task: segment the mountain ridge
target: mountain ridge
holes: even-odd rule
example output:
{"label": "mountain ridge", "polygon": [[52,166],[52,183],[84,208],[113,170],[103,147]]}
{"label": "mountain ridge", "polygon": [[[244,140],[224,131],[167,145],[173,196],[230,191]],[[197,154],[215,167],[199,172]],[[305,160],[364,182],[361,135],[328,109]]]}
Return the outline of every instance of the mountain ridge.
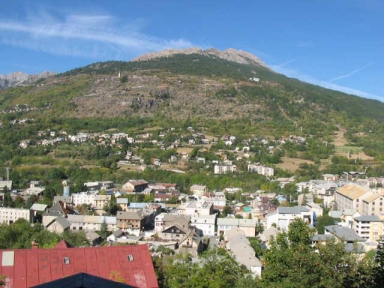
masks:
{"label": "mountain ridge", "polygon": [[44,71],[40,73],[34,74],[28,74],[24,72],[18,71],[17,72],[13,72],[8,74],[0,74],[0,89],[4,89],[10,87],[27,85],[32,83],[40,79],[42,79],[53,76],[57,74],[56,72]]}
{"label": "mountain ridge", "polygon": [[229,48],[225,50],[219,50],[214,48],[210,48],[205,50],[195,47],[191,48],[183,49],[168,49],[156,52],[144,54],[131,60],[132,62],[139,61],[145,61],[163,57],[168,57],[173,56],[177,54],[186,54],[184,55],[196,54],[210,56],[215,56],[222,59],[241,64],[252,64],[259,65],[264,67],[269,68],[262,60],[255,55],[251,53],[239,50],[233,48]]}

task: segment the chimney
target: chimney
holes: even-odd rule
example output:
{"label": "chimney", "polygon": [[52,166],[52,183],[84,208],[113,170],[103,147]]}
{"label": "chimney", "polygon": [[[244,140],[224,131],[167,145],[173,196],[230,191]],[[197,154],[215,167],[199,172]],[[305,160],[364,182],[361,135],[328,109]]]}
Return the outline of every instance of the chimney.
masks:
{"label": "chimney", "polygon": [[32,249],[38,249],[38,241],[37,243],[34,239],[31,244],[32,244]]}

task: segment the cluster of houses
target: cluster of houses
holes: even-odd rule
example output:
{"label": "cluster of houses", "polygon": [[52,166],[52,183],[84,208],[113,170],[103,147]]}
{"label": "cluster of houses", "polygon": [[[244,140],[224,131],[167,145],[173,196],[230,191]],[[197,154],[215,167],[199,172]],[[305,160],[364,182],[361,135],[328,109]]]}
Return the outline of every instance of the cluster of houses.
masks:
{"label": "cluster of houses", "polygon": [[[352,181],[340,180],[337,176],[326,174],[323,180],[314,180],[296,184],[299,200],[296,206],[284,205],[287,200],[281,195],[259,191],[250,194],[235,187],[226,188],[222,191],[209,191],[205,185],[197,184],[190,186],[188,195],[179,192],[176,185],[171,183],[157,183],[151,184],[141,179],[130,180],[118,188],[110,181],[84,183],[87,191],[69,194],[64,185],[64,196],[56,196],[51,207],[36,203],[29,209],[0,207],[0,222],[10,224],[21,217],[33,223],[37,215],[41,215],[42,223],[47,230],[58,233],[68,230],[85,232],[90,242],[96,245],[101,237],[96,232],[106,229],[111,233],[107,239],[111,244],[115,242],[128,243],[147,243],[153,241],[153,245],[163,245],[171,248],[180,253],[187,252],[196,257],[204,248],[207,238],[218,245],[227,249],[239,263],[244,265],[255,274],[261,275],[262,265],[250,246],[248,237],[258,237],[268,248],[270,237],[288,229],[291,222],[298,218],[312,226],[316,226],[317,218],[323,215],[323,206],[330,207],[329,215],[335,219],[335,224],[326,226],[324,234],[317,234],[312,238],[313,243],[334,239],[345,243],[347,249],[358,249],[358,253],[363,253],[376,248],[379,240],[384,234],[384,214],[382,210],[384,205],[384,190],[380,187],[384,182],[382,178],[355,179]],[[154,203],[131,203],[126,196],[131,194],[154,195]],[[107,216],[104,210],[111,202],[113,196],[119,208],[115,216]],[[26,191],[34,195],[40,195],[42,188],[39,181],[34,181]],[[231,194],[241,196],[243,201],[227,201]],[[282,186],[294,180],[290,178],[276,179]],[[80,214],[78,209],[83,206],[89,208],[89,213]],[[178,204],[167,203],[171,196],[178,200]],[[7,181],[0,181],[0,188],[11,184]],[[316,203],[319,198],[323,202],[322,206]],[[283,205],[276,204],[276,199]]]}

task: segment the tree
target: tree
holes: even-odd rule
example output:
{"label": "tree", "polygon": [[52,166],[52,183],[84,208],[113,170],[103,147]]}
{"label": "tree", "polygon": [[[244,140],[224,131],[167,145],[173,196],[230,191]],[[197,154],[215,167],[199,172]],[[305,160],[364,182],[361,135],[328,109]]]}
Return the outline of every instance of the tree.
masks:
{"label": "tree", "polygon": [[324,228],[325,226],[334,225],[335,223],[335,219],[326,214],[326,215],[321,216],[317,217],[316,222],[316,228],[319,234],[324,234]]}
{"label": "tree", "polygon": [[264,254],[265,266],[262,281],[264,287],[352,287],[365,287],[368,278],[366,273],[361,271],[370,271],[364,268],[357,260],[355,254],[345,251],[345,243],[337,243],[334,241],[329,241],[317,244],[313,249],[310,244],[310,239],[313,233],[302,220],[296,219],[290,224],[288,232],[279,233],[277,238],[272,240],[270,250]]}

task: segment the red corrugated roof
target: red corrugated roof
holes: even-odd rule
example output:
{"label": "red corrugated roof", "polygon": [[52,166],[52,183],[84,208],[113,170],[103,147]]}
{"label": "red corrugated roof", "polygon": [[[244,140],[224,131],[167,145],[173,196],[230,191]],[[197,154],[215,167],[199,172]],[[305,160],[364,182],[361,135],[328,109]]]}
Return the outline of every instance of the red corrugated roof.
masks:
{"label": "red corrugated roof", "polygon": [[[0,275],[5,275],[6,279],[7,287],[12,287],[23,288],[45,283],[82,272],[108,279],[116,280],[123,279],[125,284],[131,285],[137,287],[158,287],[157,281],[151,257],[147,245],[143,245],[135,245],[108,247],[78,248],[64,248],[58,244],[58,248],[50,249],[30,249],[0,250]],[[10,261],[9,252],[5,263],[3,260],[3,254],[8,251],[14,251],[13,266],[5,266]],[[66,265],[65,260],[68,260]]]}

